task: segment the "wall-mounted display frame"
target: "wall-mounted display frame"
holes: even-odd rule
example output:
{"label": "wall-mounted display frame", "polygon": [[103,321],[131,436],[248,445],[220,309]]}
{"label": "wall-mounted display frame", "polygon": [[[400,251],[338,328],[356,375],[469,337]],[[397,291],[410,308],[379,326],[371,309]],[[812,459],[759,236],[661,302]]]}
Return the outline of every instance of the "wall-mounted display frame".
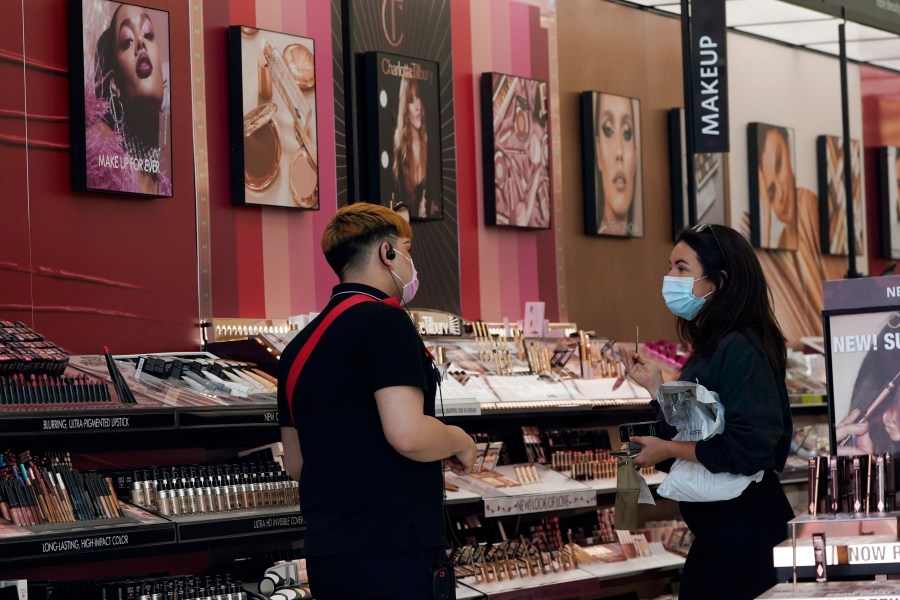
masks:
{"label": "wall-mounted display frame", "polygon": [[797,192],[796,177],[796,136],[792,128],[762,123],[749,123],[747,127],[749,200],[752,245],[759,248],[796,251],[798,246]]}
{"label": "wall-mounted display frame", "polygon": [[881,249],[883,258],[900,260],[900,167],[900,148],[894,147],[882,147],[877,150],[878,164],[878,173],[880,186],[879,201],[879,213],[881,217]]}
{"label": "wall-mounted display frame", "polygon": [[640,99],[596,91],[586,91],[581,94],[582,156],[584,187],[585,234],[621,237],[644,237]]}
{"label": "wall-mounted display frame", "polygon": [[481,80],[482,148],[485,225],[537,229],[549,229],[551,225],[552,197],[548,101],[549,97],[548,82],[498,73],[482,73]]}
{"label": "wall-mounted display frame", "polygon": [[319,210],[319,184],[316,106],[315,48],[314,39],[245,26],[230,26],[227,32],[229,64],[229,126],[231,137],[231,151],[232,203],[239,205],[254,205]]}
{"label": "wall-mounted display frame", "polygon": [[698,153],[694,155],[694,175],[696,190],[696,200],[693,206],[689,205],[688,198],[686,170],[686,153],[684,131],[684,110],[680,108],[671,108],[668,113],[671,187],[672,193],[673,239],[682,229],[701,223],[727,225],[728,205],[727,155],[718,153]]}
{"label": "wall-mounted display frame", "polygon": [[[847,209],[844,176],[844,153],[843,138],[827,135],[820,135],[816,139],[818,180],[820,243],[823,254],[848,255],[847,224]],[[858,140],[851,140],[852,162],[852,183],[855,241],[855,253],[859,255],[865,252],[865,244],[861,175],[861,149]]]}
{"label": "wall-mounted display frame", "polygon": [[172,114],[170,80],[169,12],[162,10],[107,0],[71,0],[69,18],[70,94],[73,171],[73,187],[80,192],[111,192],[153,197],[169,197],[173,196],[172,175]]}
{"label": "wall-mounted display frame", "polygon": [[407,205],[411,221],[442,220],[444,214],[440,104],[439,63],[432,61],[381,52],[369,52],[364,57],[365,92],[361,112],[365,115],[363,136],[367,159],[365,163],[368,196],[365,200],[389,206]]}

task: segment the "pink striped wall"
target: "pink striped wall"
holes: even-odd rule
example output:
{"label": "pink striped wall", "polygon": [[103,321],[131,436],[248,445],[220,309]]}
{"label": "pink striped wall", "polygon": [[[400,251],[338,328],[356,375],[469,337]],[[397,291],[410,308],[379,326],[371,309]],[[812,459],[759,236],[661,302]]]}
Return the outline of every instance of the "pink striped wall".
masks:
{"label": "pink striped wall", "polygon": [[[478,317],[489,320],[499,320],[505,317],[515,320],[522,318],[524,303],[528,301],[546,301],[548,318],[559,318],[555,271],[539,268],[539,257],[542,252],[554,253],[554,236],[545,232],[484,227],[481,155],[479,76],[485,72],[498,72],[549,81],[549,49],[547,31],[539,30],[542,0],[490,0],[452,0],[461,5],[454,14],[469,14],[468,24],[454,19],[453,28],[468,27],[470,36],[454,34],[454,71],[474,78],[469,97],[457,96],[457,128],[472,127],[475,132],[475,166],[469,189],[463,190],[465,177],[460,178],[460,227],[471,227],[463,216],[464,212],[477,211],[477,243],[473,249],[463,246],[461,252],[477,251],[478,285],[473,287],[478,298],[466,298],[467,288],[463,286],[463,308],[477,314],[464,314],[469,318]],[[466,169],[466,165],[460,161],[458,169]],[[467,59],[471,64],[460,64]],[[470,106],[460,107],[466,101]]]}
{"label": "pink striped wall", "polygon": [[[215,317],[279,318],[317,310],[325,304],[337,279],[324,259],[319,246],[322,233],[337,205],[335,163],[334,102],[332,56],[332,23],[330,2],[323,0],[231,0],[226,8],[221,0],[208,0],[205,5],[208,27],[207,37],[225,35],[220,31],[221,11],[227,12],[228,25],[247,25],[313,38],[315,42],[320,210],[306,211],[251,207],[232,207],[227,199],[221,199],[231,191],[219,188],[212,196],[220,198],[211,213],[213,270],[216,280],[213,291],[213,312]],[[219,51],[215,45],[207,44],[207,70],[215,63],[225,64],[224,58],[209,54]],[[210,161],[225,159],[220,149],[210,147]],[[210,89],[208,95],[226,103],[219,92]],[[224,112],[219,105],[209,112],[220,118]],[[217,185],[224,186],[219,176]]]}

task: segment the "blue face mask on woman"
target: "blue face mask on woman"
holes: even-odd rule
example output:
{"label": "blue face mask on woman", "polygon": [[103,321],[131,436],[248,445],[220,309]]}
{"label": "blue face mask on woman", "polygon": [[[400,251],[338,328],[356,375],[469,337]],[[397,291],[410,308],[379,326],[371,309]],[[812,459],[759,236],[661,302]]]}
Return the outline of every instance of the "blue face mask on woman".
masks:
{"label": "blue face mask on woman", "polygon": [[698,297],[693,294],[693,286],[695,282],[706,278],[706,276],[696,279],[685,277],[664,276],[662,295],[669,310],[677,316],[689,321],[695,317],[705,303],[705,299],[712,291],[702,297]]}

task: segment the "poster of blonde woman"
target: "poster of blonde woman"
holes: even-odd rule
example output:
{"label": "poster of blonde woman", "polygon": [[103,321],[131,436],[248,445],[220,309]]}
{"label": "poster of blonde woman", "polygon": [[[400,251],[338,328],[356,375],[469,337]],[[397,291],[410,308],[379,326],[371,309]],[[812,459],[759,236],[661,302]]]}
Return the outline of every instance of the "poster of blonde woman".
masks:
{"label": "poster of blonde woman", "polygon": [[438,63],[430,61],[373,51],[365,56],[366,87],[364,113],[367,117],[364,133],[367,163],[361,170],[368,177],[364,189],[368,189],[368,201],[394,207],[401,204],[408,208],[411,221],[443,220],[443,196],[441,166],[441,131]]}
{"label": "poster of blonde woman", "polygon": [[167,12],[137,5],[106,0],[82,0],[73,3],[70,18],[71,95],[73,151],[73,182],[76,190],[114,192],[153,196],[172,197],[171,114],[169,63],[169,16]]}

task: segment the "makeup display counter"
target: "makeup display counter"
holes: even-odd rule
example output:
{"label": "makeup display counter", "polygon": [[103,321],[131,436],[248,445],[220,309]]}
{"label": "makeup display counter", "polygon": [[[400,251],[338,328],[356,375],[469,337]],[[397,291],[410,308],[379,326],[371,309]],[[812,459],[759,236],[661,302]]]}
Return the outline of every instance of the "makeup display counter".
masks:
{"label": "makeup display counter", "polygon": [[[25,476],[16,471],[13,480],[20,488],[0,490],[0,500],[10,501],[13,514],[0,521],[0,577],[27,569],[66,563],[77,564],[102,560],[233,548],[237,557],[249,546],[288,547],[304,538],[305,526],[296,503],[288,500],[231,505],[235,510],[215,511],[196,507],[181,514],[129,500],[128,490],[114,483],[108,466],[142,467],[168,460],[175,464],[207,461],[218,456],[235,458],[238,451],[279,441],[274,379],[246,364],[222,361],[207,353],[181,353],[115,358],[116,376],[111,373],[105,356],[70,356],[63,378],[8,378],[0,392],[0,437],[4,452],[11,446],[42,454],[46,451],[77,449],[76,466],[88,466],[105,474],[109,487],[120,498],[115,503],[104,488],[66,492],[52,486],[53,467],[21,458],[30,467]],[[0,457],[0,479],[9,479],[8,469],[23,455],[16,453]],[[119,376],[128,393],[117,386]],[[26,481],[34,486],[24,495]],[[71,384],[61,388],[60,380]],[[71,469],[71,462],[61,470]]]}
{"label": "makeup display counter", "polygon": [[789,583],[779,584],[759,597],[760,600],[900,600],[900,584],[889,582],[856,582],[842,581],[840,582],[809,582],[794,584]]}
{"label": "makeup display counter", "polygon": [[789,522],[791,537],[774,548],[773,557],[779,579],[783,581],[793,581],[795,572],[797,579],[810,580],[829,578],[872,578],[879,575],[900,573],[900,512],[873,512],[869,514],[854,514],[846,513],[815,515],[802,515]]}
{"label": "makeup display counter", "polygon": [[[665,550],[660,543],[645,544],[645,553],[625,559],[620,553],[613,563],[591,557],[592,548],[579,548],[571,554],[554,553],[552,558],[546,552],[539,563],[537,553],[513,558],[514,551],[497,550],[506,544],[481,547],[474,551],[488,556],[475,562],[466,560],[465,553],[470,548],[464,548],[462,562],[457,554],[458,599],[461,589],[470,589],[489,599],[512,600],[525,600],[537,598],[555,600],[567,600],[573,598],[601,598],[621,585],[629,585],[636,578],[674,576],[684,563],[684,558]],[[519,543],[511,542],[510,549]]]}
{"label": "makeup display counter", "polygon": [[13,572],[18,568],[43,564],[56,564],[62,561],[81,562],[124,557],[150,553],[164,554],[198,545],[216,544],[237,546],[249,538],[268,541],[302,539],[306,527],[296,507],[277,507],[242,511],[235,513],[165,517],[127,503],[120,503],[122,516],[118,518],[21,527],[13,524],[0,524],[0,573]]}

